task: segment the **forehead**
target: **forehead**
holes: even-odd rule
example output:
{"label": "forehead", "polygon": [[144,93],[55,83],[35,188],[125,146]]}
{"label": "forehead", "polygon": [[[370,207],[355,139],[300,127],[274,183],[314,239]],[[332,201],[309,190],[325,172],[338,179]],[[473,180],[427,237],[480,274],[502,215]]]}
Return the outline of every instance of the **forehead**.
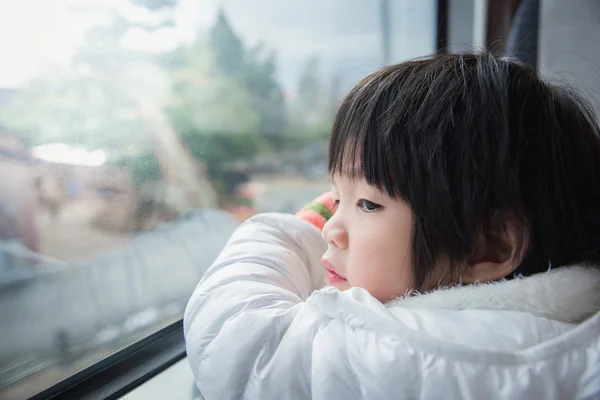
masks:
{"label": "forehead", "polygon": [[364,191],[372,192],[375,191],[380,192],[375,186],[369,184],[362,175],[336,174],[330,175],[330,182],[332,186],[332,190],[335,192],[345,192],[347,193],[359,191],[365,192]]}
{"label": "forehead", "polygon": [[343,184],[349,184],[347,183],[357,184],[365,181],[362,172],[359,170],[354,169],[346,172],[340,173],[333,173],[329,175],[329,182],[334,185]]}

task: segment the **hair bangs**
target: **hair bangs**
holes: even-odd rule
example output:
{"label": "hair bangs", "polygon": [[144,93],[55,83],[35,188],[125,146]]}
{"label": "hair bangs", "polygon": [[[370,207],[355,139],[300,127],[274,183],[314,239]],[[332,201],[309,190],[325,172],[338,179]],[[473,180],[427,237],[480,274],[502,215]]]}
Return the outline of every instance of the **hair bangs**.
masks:
{"label": "hair bangs", "polygon": [[392,150],[397,148],[397,142],[394,146],[390,143],[392,126],[389,101],[389,94],[382,90],[380,80],[372,80],[364,79],[345,97],[335,117],[330,140],[328,172],[332,175],[341,175],[355,179],[363,178],[369,184],[377,188],[392,198],[401,198],[403,191],[398,185],[404,180],[400,178],[402,170],[394,162],[395,157]]}

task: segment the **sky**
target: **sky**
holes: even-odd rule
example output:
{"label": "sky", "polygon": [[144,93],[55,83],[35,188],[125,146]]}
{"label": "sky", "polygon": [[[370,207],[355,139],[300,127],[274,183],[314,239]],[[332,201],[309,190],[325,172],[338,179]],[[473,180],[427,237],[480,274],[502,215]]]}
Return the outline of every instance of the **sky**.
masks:
{"label": "sky", "polygon": [[[378,0],[181,0],[174,12],[176,29],[159,31],[150,36],[142,31],[132,31],[124,40],[125,45],[150,51],[163,51],[174,46],[179,42],[192,40],[199,31],[206,31],[214,21],[218,8],[223,7],[234,29],[248,46],[264,41],[266,47],[277,51],[279,79],[286,89],[293,91],[304,63],[312,55],[320,55],[323,80],[330,81],[335,76],[342,81],[342,86],[346,87],[382,65],[379,5]],[[0,87],[21,87],[50,63],[67,64],[86,29],[97,20],[97,16],[73,12],[69,5],[97,3],[114,7],[130,18],[140,20],[152,20],[156,16],[144,10],[130,5],[127,0],[0,0]],[[390,15],[392,26],[392,56],[394,61],[431,54],[434,50],[435,30],[435,0],[392,0]]]}

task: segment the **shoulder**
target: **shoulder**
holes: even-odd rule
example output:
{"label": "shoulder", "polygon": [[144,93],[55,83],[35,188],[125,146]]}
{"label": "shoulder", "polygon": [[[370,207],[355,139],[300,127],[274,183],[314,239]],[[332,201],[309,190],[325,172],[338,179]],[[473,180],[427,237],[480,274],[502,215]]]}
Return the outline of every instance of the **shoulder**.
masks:
{"label": "shoulder", "polygon": [[[575,393],[598,393],[589,390],[600,390],[600,322],[600,313],[579,325],[556,321],[522,312],[493,310],[451,310],[416,308],[392,308],[379,305],[360,289],[344,293],[328,289],[314,293],[306,302],[332,319],[321,331],[322,337],[316,336],[312,347],[315,358],[312,368],[327,369],[331,375],[339,365],[360,367],[353,372],[362,389],[369,388],[373,379],[392,393],[400,390],[421,398],[460,398],[478,393],[483,397],[502,389],[515,396],[539,394],[552,397],[554,393],[562,393],[565,398],[576,398]],[[461,386],[452,382],[469,382],[469,393],[461,392]],[[511,384],[503,389],[498,386],[501,377]],[[398,375],[407,379],[399,381]]]}
{"label": "shoulder", "polygon": [[[561,332],[542,343],[517,347],[508,342],[492,348],[493,342],[504,340],[503,336],[518,336],[539,328],[543,318],[515,312],[470,310],[457,311],[413,308],[397,310],[380,303],[364,290],[356,288],[342,293],[334,288],[326,288],[315,292],[302,303],[280,297],[276,303],[269,303],[272,292],[257,293],[237,307],[234,313],[214,325],[208,317],[197,327],[207,331],[188,332],[188,338],[196,334],[201,348],[188,347],[197,380],[204,393],[212,393],[221,398],[239,398],[242,391],[247,398],[282,399],[292,391],[301,399],[316,395],[321,398],[356,398],[359,392],[366,398],[391,398],[401,392],[408,398],[492,398],[501,391],[509,397],[551,397],[558,393],[561,398],[578,398],[573,394],[591,393],[597,385],[600,362],[600,339],[597,334],[600,324],[600,315],[578,327]],[[228,299],[214,303],[215,313]],[[224,390],[232,396],[223,396]]]}

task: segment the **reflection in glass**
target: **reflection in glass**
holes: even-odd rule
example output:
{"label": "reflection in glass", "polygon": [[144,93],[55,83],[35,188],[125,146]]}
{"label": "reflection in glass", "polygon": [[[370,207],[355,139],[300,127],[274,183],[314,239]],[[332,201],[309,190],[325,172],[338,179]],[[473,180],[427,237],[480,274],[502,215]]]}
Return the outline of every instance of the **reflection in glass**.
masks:
{"label": "reflection in glass", "polygon": [[329,188],[326,173],[327,137],[338,100],[353,83],[382,64],[382,40],[387,43],[386,59],[394,61],[434,52],[434,2],[392,2],[382,30],[380,10],[376,3],[314,0],[300,2],[160,0],[61,0],[57,1],[13,0],[0,6],[0,47],[8,49],[0,69],[0,319],[3,328],[0,343],[0,398],[24,398],[37,393],[181,317],[189,294],[237,225],[258,211],[293,212]]}

